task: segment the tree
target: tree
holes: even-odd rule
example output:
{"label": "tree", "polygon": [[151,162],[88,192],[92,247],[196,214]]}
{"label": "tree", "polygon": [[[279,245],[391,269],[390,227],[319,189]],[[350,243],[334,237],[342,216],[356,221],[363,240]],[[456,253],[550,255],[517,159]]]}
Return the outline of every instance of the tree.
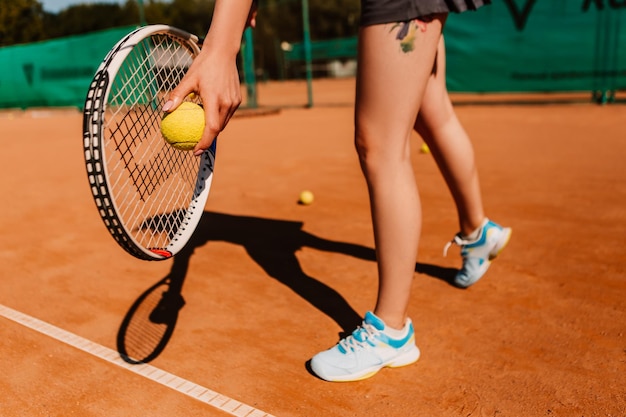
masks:
{"label": "tree", "polygon": [[13,0],[9,2],[4,1],[0,10],[0,46],[6,46],[21,43],[32,42],[41,40],[45,38],[43,27],[43,22],[44,14],[42,6],[37,0]]}
{"label": "tree", "polygon": [[202,37],[205,35],[209,27],[215,4],[215,0],[174,0],[168,6],[170,20],[172,25],[179,28]]}
{"label": "tree", "polygon": [[[139,24],[139,13],[138,0],[127,0],[123,5],[107,3],[81,4],[71,6],[55,14],[44,12],[38,0],[0,0],[3,2],[0,8],[0,46],[48,39],[97,31],[115,27]],[[264,69],[264,76],[279,77],[282,69],[280,64],[281,54],[279,46],[283,41],[292,42],[301,42],[303,38],[302,13],[302,0],[261,0],[259,5],[257,28],[254,32],[256,66]],[[206,34],[210,24],[216,0],[143,0],[145,18],[148,24],[168,24],[202,37]],[[309,0],[309,9],[311,36],[313,40],[326,40],[335,38],[356,36],[358,29],[358,16],[360,8],[360,0]]]}
{"label": "tree", "polygon": [[49,38],[55,38],[65,36],[87,33],[107,29],[113,27],[131,25],[138,22],[138,10],[128,10],[128,8],[122,8],[118,5],[114,4],[82,4],[73,6],[61,11],[55,15],[50,15],[46,16],[45,25],[46,33]]}

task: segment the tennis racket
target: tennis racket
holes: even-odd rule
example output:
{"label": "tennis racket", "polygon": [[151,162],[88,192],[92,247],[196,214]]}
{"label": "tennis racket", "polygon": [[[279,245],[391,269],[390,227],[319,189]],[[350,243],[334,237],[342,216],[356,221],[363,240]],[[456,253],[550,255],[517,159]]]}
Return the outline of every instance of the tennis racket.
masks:
{"label": "tennis racket", "polygon": [[[83,120],[83,135],[84,155],[89,183],[100,216],[111,235],[122,248],[135,257],[145,260],[163,260],[171,257],[181,250],[191,237],[202,215],[211,186],[217,141],[200,157],[193,156],[193,152],[174,149],[164,141],[160,131],[162,108],[170,91],[176,87],[200,50],[197,37],[186,32],[166,25],[149,25],[133,31],[117,43],[102,61],[90,85],[85,102]],[[188,101],[200,102],[199,98],[187,97]]]}

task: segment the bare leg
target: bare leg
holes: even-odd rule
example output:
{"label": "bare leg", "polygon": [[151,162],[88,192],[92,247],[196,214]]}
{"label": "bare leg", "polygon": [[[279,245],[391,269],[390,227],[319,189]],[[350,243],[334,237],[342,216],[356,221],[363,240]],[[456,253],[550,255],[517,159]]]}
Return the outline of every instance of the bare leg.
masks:
{"label": "bare leg", "polygon": [[[369,191],[378,264],[379,280],[378,297],[374,313],[392,327],[400,329],[405,323],[413,278],[421,225],[421,208],[410,157],[409,149],[411,134],[434,62],[445,15],[440,15],[427,22],[414,21],[403,24],[388,24],[363,27],[360,33],[355,120],[355,143]],[[407,35],[398,40],[398,34],[408,29]]]}
{"label": "bare leg", "polygon": [[485,217],[482,202],[477,170],[474,159],[474,152],[470,139],[457,118],[450,100],[446,86],[445,63],[445,49],[443,35],[439,43],[436,63],[427,85],[415,128],[429,147],[448,186],[456,203],[461,233],[467,236],[481,225]]}

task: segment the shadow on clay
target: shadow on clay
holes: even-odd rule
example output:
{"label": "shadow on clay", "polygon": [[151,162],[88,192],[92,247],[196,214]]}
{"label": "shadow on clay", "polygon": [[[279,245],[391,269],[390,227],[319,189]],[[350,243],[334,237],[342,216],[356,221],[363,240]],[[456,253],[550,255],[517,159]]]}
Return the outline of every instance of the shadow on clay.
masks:
{"label": "shadow on clay", "polygon": [[[350,333],[362,322],[362,318],[337,291],[304,272],[296,256],[298,250],[307,247],[322,251],[338,253],[373,262],[376,258],[372,248],[356,244],[325,239],[303,231],[303,222],[235,215],[205,211],[193,236],[183,250],[174,256],[170,273],[147,290],[135,301],[122,321],[117,337],[117,348],[122,358],[129,363],[146,363],[156,358],[165,348],[173,333],[180,311],[185,304],[182,294],[182,288],[194,250],[214,240],[242,246],[250,257],[270,276],[288,287],[294,292],[337,323],[341,329],[340,338]],[[457,270],[418,262],[414,271],[451,283]]]}

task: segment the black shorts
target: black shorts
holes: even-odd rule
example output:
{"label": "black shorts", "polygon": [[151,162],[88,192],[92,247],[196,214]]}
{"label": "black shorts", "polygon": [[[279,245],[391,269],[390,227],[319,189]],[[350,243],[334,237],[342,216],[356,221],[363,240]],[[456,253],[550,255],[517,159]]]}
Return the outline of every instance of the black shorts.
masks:
{"label": "black shorts", "polygon": [[402,22],[425,17],[439,13],[448,13],[452,12],[459,13],[468,10],[475,10],[483,5],[490,4],[492,0],[361,0],[361,17],[360,24],[364,26],[378,24]]}

